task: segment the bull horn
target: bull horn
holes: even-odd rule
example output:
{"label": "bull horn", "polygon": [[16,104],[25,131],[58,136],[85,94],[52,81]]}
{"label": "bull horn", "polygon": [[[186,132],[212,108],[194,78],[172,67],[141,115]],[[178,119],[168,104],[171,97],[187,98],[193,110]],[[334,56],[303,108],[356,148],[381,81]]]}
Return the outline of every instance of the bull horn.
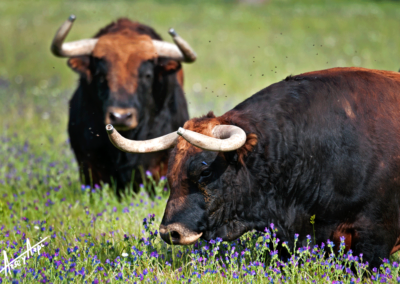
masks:
{"label": "bull horn", "polygon": [[53,39],[51,46],[51,50],[54,55],[58,57],[70,57],[86,55],[90,55],[92,52],[98,40],[99,39],[85,39],[71,42],[63,43],[70,30],[76,18],[75,15],[71,15],[61,26],[56,33]]}
{"label": "bull horn", "polygon": [[176,45],[167,42],[156,40],[152,40],[153,44],[156,49],[158,56],[171,58],[176,60],[188,63],[194,62],[196,60],[197,56],[195,52],[186,41],[177,34],[174,29],[170,28],[169,33],[172,37]]}
{"label": "bull horn", "polygon": [[239,127],[231,125],[218,125],[213,128],[212,133],[214,137],[210,137],[187,129],[179,128],[177,133],[181,136],[187,141],[193,145],[198,147],[204,150],[224,152],[232,151],[238,149],[244,145],[246,141],[247,136],[244,130]]}
{"label": "bull horn", "polygon": [[174,147],[176,143],[179,136],[174,132],[154,139],[148,140],[138,141],[127,139],[120,135],[117,130],[113,128],[111,124],[106,125],[106,130],[110,140],[115,147],[122,151],[132,153],[147,153],[160,151],[168,149]]}

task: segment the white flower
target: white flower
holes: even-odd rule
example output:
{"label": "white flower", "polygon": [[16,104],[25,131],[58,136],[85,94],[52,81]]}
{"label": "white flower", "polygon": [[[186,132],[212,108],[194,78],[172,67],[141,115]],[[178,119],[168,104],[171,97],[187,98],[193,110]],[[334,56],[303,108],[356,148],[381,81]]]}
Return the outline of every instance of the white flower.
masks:
{"label": "white flower", "polygon": [[38,226],[34,226],[34,229],[39,230],[40,228]]}
{"label": "white flower", "polygon": [[128,253],[124,253],[126,252],[122,253],[123,258],[124,257],[127,257],[128,255]]}

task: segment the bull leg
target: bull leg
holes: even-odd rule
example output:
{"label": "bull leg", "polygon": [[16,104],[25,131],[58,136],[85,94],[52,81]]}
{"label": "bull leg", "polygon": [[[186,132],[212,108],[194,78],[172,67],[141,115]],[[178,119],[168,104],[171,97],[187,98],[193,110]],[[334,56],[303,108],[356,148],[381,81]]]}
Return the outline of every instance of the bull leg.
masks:
{"label": "bull leg", "polygon": [[387,241],[391,234],[386,228],[371,226],[372,222],[363,221],[370,226],[366,227],[362,227],[351,223],[343,223],[338,225],[336,229],[330,236],[330,238],[335,245],[334,250],[337,254],[340,246],[340,238],[344,236],[345,253],[350,249],[353,251],[353,255],[359,256],[362,252],[364,261],[368,261],[370,270],[374,267],[378,268],[382,264],[382,260],[386,257],[387,258],[391,252],[396,248],[396,244],[400,249],[400,244],[396,243],[394,248],[390,247],[386,244],[391,242]]}
{"label": "bull leg", "polygon": [[400,235],[397,239],[395,244],[390,253],[390,255],[394,254],[395,253],[399,250],[400,250]]}
{"label": "bull leg", "polygon": [[379,269],[383,259],[388,257],[393,247],[386,245],[391,242],[387,241],[387,239],[390,235],[390,231],[384,230],[380,227],[381,228],[369,228],[358,232],[359,242],[355,242],[351,247],[353,251],[353,255],[360,255],[362,252],[364,262],[368,260],[369,266],[369,270],[375,267]]}
{"label": "bull leg", "polygon": [[87,161],[84,161],[79,163],[79,167],[81,175],[80,177],[82,184],[90,185],[92,187],[97,184],[98,185],[102,184],[100,182],[109,183],[109,180],[105,180],[104,176],[98,168],[94,167]]}

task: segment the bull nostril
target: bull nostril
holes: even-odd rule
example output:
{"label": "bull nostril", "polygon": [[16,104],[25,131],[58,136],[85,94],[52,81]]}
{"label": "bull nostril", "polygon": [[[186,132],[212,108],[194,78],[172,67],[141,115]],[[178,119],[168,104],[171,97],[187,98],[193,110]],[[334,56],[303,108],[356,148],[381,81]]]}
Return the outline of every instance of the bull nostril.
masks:
{"label": "bull nostril", "polygon": [[180,239],[180,235],[177,231],[174,231],[170,232],[170,234],[171,238],[176,239]]}
{"label": "bull nostril", "polygon": [[109,115],[110,120],[113,121],[117,118],[115,116],[114,113],[110,112]]}
{"label": "bull nostril", "polygon": [[198,233],[187,228],[187,227],[180,223],[174,223],[166,226],[161,224],[160,227],[160,237],[167,243],[171,244],[171,243],[175,244],[186,245],[192,244],[198,240],[202,235],[203,234],[202,232]]}
{"label": "bull nostril", "polygon": [[130,119],[131,117],[132,119],[132,112],[131,114],[130,112],[126,114],[126,118]]}

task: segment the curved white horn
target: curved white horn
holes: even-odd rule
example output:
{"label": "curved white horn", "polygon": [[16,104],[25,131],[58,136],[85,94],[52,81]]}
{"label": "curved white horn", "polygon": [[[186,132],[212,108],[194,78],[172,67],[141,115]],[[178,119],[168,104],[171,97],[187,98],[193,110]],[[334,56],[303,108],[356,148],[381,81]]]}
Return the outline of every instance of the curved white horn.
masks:
{"label": "curved white horn", "polygon": [[114,146],[122,151],[126,152],[135,153],[147,153],[160,151],[168,149],[174,147],[176,143],[179,136],[175,132],[156,138],[149,140],[138,141],[127,139],[120,135],[117,130],[113,128],[111,124],[106,125],[106,130],[110,140]]}
{"label": "curved white horn", "polygon": [[190,143],[204,150],[225,152],[232,151],[238,149],[244,145],[246,141],[247,136],[244,130],[239,127],[231,125],[216,125],[212,131],[214,137],[210,137],[187,129],[179,128],[177,133]]}
{"label": "curved white horn", "polygon": [[64,41],[70,30],[76,18],[75,15],[71,15],[61,26],[56,33],[53,39],[51,46],[51,50],[54,55],[60,57],[69,57],[87,55],[91,54],[98,40],[99,39],[85,39],[77,41],[70,42],[64,43]]}
{"label": "curved white horn", "polygon": [[155,46],[158,56],[171,58],[176,60],[188,63],[194,62],[196,60],[197,56],[194,51],[187,42],[176,33],[174,29],[170,28],[169,33],[172,37],[176,45],[167,42],[156,40],[152,40],[154,46]]}

